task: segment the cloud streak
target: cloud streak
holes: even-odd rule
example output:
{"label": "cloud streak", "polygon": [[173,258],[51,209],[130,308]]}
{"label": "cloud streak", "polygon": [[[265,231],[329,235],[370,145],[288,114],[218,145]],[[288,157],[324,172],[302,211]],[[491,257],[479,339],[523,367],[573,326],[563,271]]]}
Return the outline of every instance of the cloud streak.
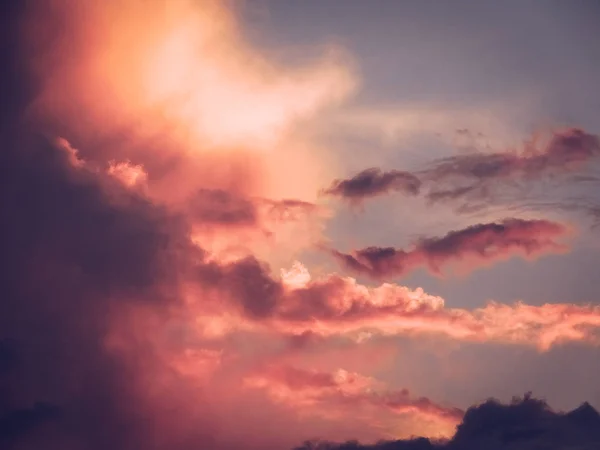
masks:
{"label": "cloud streak", "polygon": [[470,226],[464,229],[450,232],[443,237],[419,239],[410,251],[388,247],[369,247],[354,251],[350,255],[331,249],[331,254],[346,268],[356,273],[378,279],[402,276],[420,267],[425,267],[435,274],[440,275],[444,266],[457,263],[466,269],[471,269],[515,256],[534,258],[545,253],[561,253],[567,248],[556,240],[566,236],[567,228],[558,223],[542,220],[504,219],[504,221]]}
{"label": "cloud streak", "polygon": [[446,158],[434,163],[428,175],[432,179],[447,179],[453,177],[461,177],[474,179],[481,181],[521,176],[526,179],[535,179],[551,171],[566,172],[579,167],[589,162],[600,154],[600,141],[598,137],[578,128],[571,128],[554,132],[547,143],[541,144],[535,139],[527,144],[522,152],[483,153],[465,154]]}
{"label": "cloud streak", "polygon": [[383,171],[378,168],[370,168],[362,171],[350,178],[334,180],[330,187],[322,191],[324,195],[336,196],[354,203],[360,203],[364,200],[387,194],[394,192],[400,192],[411,195],[416,195],[420,192],[421,182],[417,176],[409,172],[395,170],[387,171]]}
{"label": "cloud streak", "polygon": [[354,202],[359,202],[397,192],[413,195],[421,194],[432,203],[455,201],[460,199],[479,200],[489,198],[496,187],[510,183],[527,183],[538,180],[547,175],[568,173],[580,169],[594,160],[600,155],[600,140],[597,136],[579,128],[567,128],[555,131],[544,141],[543,136],[536,136],[526,143],[521,151],[485,152],[475,151],[431,161],[424,169],[412,172],[396,170],[385,171],[379,168],[368,168],[347,179],[336,179],[329,188],[322,190],[326,194],[342,198]]}
{"label": "cloud streak", "polygon": [[382,413],[413,415],[435,423],[439,427],[452,429],[462,418],[465,412],[457,408],[439,405],[425,397],[413,397],[408,390],[386,390],[374,379],[340,369],[333,373],[315,371],[286,366],[273,366],[246,378],[245,383],[249,388],[263,389],[276,401],[287,405],[302,413],[331,417],[338,417],[343,420],[350,410],[352,415],[357,411],[364,413],[367,408],[375,410],[373,415],[376,417]]}
{"label": "cloud streak", "polygon": [[471,310],[446,307],[442,298],[426,294],[422,289],[412,290],[399,285],[385,284],[373,288],[358,284],[355,279],[333,275],[311,280],[306,269],[295,268],[293,274],[283,282],[273,278],[265,265],[250,258],[223,266],[214,265],[203,266],[199,272],[202,276],[199,281],[211,291],[225,293],[234,307],[227,310],[241,318],[234,327],[250,330],[276,330],[285,334],[300,334],[309,332],[321,336],[348,336],[359,340],[370,335],[435,335],[448,337],[462,341],[481,342],[495,341],[509,344],[532,345],[543,351],[561,343],[572,341],[587,342],[594,345],[598,344],[598,328],[600,324],[600,310],[598,306],[582,306],[565,303],[534,306],[518,302],[512,305],[490,302],[484,307]]}

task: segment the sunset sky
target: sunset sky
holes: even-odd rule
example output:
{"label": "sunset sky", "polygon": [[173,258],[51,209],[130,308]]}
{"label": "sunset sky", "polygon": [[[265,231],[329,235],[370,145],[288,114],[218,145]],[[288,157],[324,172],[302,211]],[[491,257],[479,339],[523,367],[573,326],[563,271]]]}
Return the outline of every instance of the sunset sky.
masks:
{"label": "sunset sky", "polygon": [[[528,392],[552,407],[539,413],[554,420],[585,402],[600,410],[600,114],[600,7],[591,1],[275,0],[34,0],[2,4],[1,138],[0,195],[0,447],[23,450],[168,450],[293,449],[308,440],[376,442],[411,438],[451,439],[462,422],[451,449],[471,450],[471,423],[485,413],[475,407],[494,397],[493,410]],[[506,406],[509,417],[534,402],[526,395],[521,406]]]}

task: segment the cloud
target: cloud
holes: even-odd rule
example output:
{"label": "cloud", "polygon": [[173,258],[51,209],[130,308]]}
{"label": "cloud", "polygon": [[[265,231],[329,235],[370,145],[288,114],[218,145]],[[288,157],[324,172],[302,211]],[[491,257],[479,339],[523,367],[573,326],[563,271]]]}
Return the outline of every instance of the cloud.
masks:
{"label": "cloud", "polygon": [[366,199],[388,194],[392,192],[402,192],[411,195],[418,195],[421,185],[421,180],[411,173],[395,170],[384,172],[377,168],[370,168],[362,171],[350,178],[334,180],[330,187],[322,191],[327,195],[340,197],[343,199],[356,203]]}
{"label": "cloud", "polygon": [[349,414],[364,414],[368,411],[380,420],[382,414],[401,415],[408,414],[426,421],[434,422],[437,427],[450,429],[458,423],[464,414],[462,410],[437,404],[425,397],[413,397],[408,390],[388,390],[374,379],[340,369],[332,373],[301,369],[288,366],[272,366],[245,378],[246,386],[265,390],[274,401],[285,404],[301,414],[308,414],[342,419]]}
{"label": "cloud", "polygon": [[[540,181],[552,175],[560,175],[580,170],[600,156],[600,140],[597,136],[579,128],[566,128],[551,132],[549,136],[541,134],[533,136],[530,140],[526,141],[521,150],[485,151],[474,149],[451,156],[430,161],[421,170],[409,171],[393,170],[385,171],[379,168],[371,168],[364,170],[349,178],[341,180],[334,180],[330,187],[321,191],[329,195],[338,196],[353,202],[361,202],[370,198],[386,195],[398,191],[413,195],[422,195],[430,204],[462,201],[467,202],[459,208],[459,212],[465,212],[477,207],[485,207],[487,202],[498,201],[499,192],[505,203],[515,203],[522,202],[528,186],[535,181]],[[461,136],[467,135],[468,130],[462,129],[458,131]]]}
{"label": "cloud", "polygon": [[512,195],[512,202],[522,201],[525,189],[531,182],[540,180],[549,175],[559,175],[579,170],[588,165],[600,155],[600,138],[579,128],[568,128],[553,132],[550,137],[544,140],[541,136],[534,136],[520,152],[514,151],[484,153],[478,152],[456,155],[433,162],[421,175],[429,187],[426,197],[431,203],[461,200],[468,201],[467,205],[477,202],[494,200],[499,187],[514,186],[517,190]]}
{"label": "cloud", "polygon": [[455,262],[471,268],[509,258],[516,255],[533,258],[545,253],[566,251],[566,247],[555,240],[567,235],[567,228],[558,223],[542,220],[506,219],[500,222],[473,225],[461,230],[451,232],[440,238],[421,238],[410,251],[388,247],[369,247],[346,254],[332,249],[331,254],[346,268],[356,273],[369,276],[377,279],[402,276],[420,267],[426,267],[437,275],[441,274],[443,267]]}
{"label": "cloud", "polygon": [[321,240],[326,216],[320,211],[309,216],[301,213],[300,204],[315,204],[319,190],[334,168],[312,130],[312,123],[354,94],[358,81],[352,56],[337,44],[327,42],[310,49],[297,60],[287,58],[285,63],[262,53],[249,42],[231,4],[218,0],[149,0],[128,0],[118,7],[99,0],[92,0],[84,9],[74,0],[60,0],[49,3],[32,1],[25,10],[20,59],[35,81],[35,96],[27,103],[27,118],[48,136],[62,136],[83,160],[136,189],[142,189],[155,202],[169,208],[181,209],[203,192],[219,192],[241,201],[261,199],[288,204],[285,209],[301,220],[274,220],[275,208],[269,216],[270,224],[259,223],[254,231],[207,230],[206,222],[196,234],[210,250],[232,258],[254,253],[275,264]]}
{"label": "cloud", "polygon": [[10,446],[19,438],[32,432],[37,427],[41,426],[46,422],[55,419],[60,413],[59,409],[53,405],[37,403],[32,408],[26,409],[20,409],[11,411],[2,417],[0,417],[0,442]]}
{"label": "cloud", "polygon": [[[184,407],[176,395],[147,396],[156,381],[143,375],[148,371],[174,388],[179,377],[170,374],[169,360],[163,361],[163,345],[153,345],[149,334],[142,333],[146,308],[163,317],[169,305],[175,309],[179,288],[178,278],[187,258],[198,257],[186,234],[185,224],[124,186],[119,190],[108,175],[72,165],[68,154],[55,147],[53,142],[17,130],[3,135],[0,206],[2,256],[0,334],[11,350],[5,353],[1,386],[0,417],[31,417],[31,426],[18,435],[19,448],[129,448],[134,442],[153,449],[146,421],[165,420],[155,415],[159,404]],[[61,414],[39,427],[33,425],[44,408],[25,414],[35,402],[55,405]],[[173,442],[175,429],[164,424],[164,439]],[[188,407],[189,417],[198,417],[199,411]],[[130,312],[140,310],[134,321]],[[184,427],[188,418],[182,418],[180,426]]]}
{"label": "cloud", "polygon": [[[129,0],[119,7],[95,0],[82,9],[72,0],[61,0],[44,6],[32,3],[26,24],[28,47],[36,51],[31,66],[40,83],[40,94],[29,110],[46,128],[63,136],[88,153],[82,157],[96,156],[143,165],[153,183],[149,191],[160,198],[181,198],[200,188],[219,188],[274,199],[274,194],[309,201],[315,200],[320,180],[313,168],[322,164],[321,150],[309,136],[302,134],[296,124],[310,121],[322,112],[339,104],[354,92],[357,81],[351,56],[339,46],[324,44],[311,60],[285,65],[264,56],[249,44],[233,11],[224,2],[216,0],[139,1]],[[40,34],[42,23],[46,34]]]}
{"label": "cloud", "polygon": [[578,128],[570,128],[554,132],[547,143],[540,144],[536,138],[527,144],[522,152],[484,153],[463,154],[450,157],[434,163],[430,173],[432,179],[446,179],[452,177],[462,177],[475,179],[481,181],[497,178],[505,178],[517,176],[521,176],[527,179],[535,178],[554,170],[560,172],[568,171],[588,162],[600,154],[600,141],[598,137]]}
{"label": "cloud", "polygon": [[600,309],[596,306],[561,304],[528,305],[520,302],[510,305],[491,302],[484,307],[471,310],[456,308],[446,308],[442,298],[426,294],[422,289],[412,290],[402,286],[387,283],[376,287],[361,286],[354,279],[333,274],[312,280],[305,268],[297,266],[289,277],[284,276],[283,282],[272,277],[267,266],[251,257],[224,265],[211,264],[200,269],[198,281],[213,293],[226,293],[230,306],[224,306],[226,312],[238,318],[232,327],[248,330],[276,330],[287,335],[307,333],[323,336],[349,336],[358,340],[368,338],[369,333],[379,335],[438,335],[460,340],[479,342],[493,341],[524,345],[533,345],[543,352],[560,343],[571,341],[587,342],[594,345],[598,343],[597,329],[600,325]]}
{"label": "cloud", "polygon": [[408,440],[386,441],[371,445],[361,445],[356,442],[340,444],[322,441],[307,442],[296,450],[436,450],[472,450],[484,448],[492,450],[530,450],[542,448],[557,450],[576,448],[586,450],[592,450],[600,444],[600,414],[586,402],[578,408],[567,413],[553,411],[544,401],[533,398],[527,393],[523,398],[514,398],[510,404],[504,404],[492,399],[468,409],[454,436],[448,442],[435,442],[421,437]]}

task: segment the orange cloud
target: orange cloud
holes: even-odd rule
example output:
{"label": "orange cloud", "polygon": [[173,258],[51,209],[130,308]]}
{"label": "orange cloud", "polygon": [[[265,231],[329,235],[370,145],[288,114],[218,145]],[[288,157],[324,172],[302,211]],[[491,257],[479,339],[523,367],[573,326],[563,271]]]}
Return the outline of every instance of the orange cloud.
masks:
{"label": "orange cloud", "polygon": [[[34,67],[44,82],[44,89],[33,110],[39,114],[49,115],[79,141],[92,133],[99,137],[113,137],[119,132],[123,138],[110,149],[101,149],[109,156],[120,156],[136,164],[171,156],[182,158],[182,163],[207,173],[198,166],[217,163],[224,154],[230,165],[235,158],[241,158],[238,169],[243,172],[261,170],[244,188],[246,192],[269,197],[276,191],[287,197],[311,200],[318,189],[310,172],[319,163],[310,149],[304,151],[286,137],[294,124],[312,117],[324,109],[341,101],[353,91],[355,80],[348,57],[339,49],[331,47],[312,62],[301,67],[291,68],[268,60],[246,43],[232,12],[221,1],[161,0],[130,0],[117,6],[100,1],[87,2],[84,6],[72,0],[53,1],[45,10],[34,11],[29,25],[39,32],[29,37],[37,48],[45,50],[35,61]],[[49,16],[60,18],[60,37],[41,43],[40,21],[45,21],[48,32],[53,31],[47,20]],[[213,183],[216,173],[203,183],[199,180],[178,180],[195,186],[227,188],[223,183]],[[284,162],[282,146],[293,145],[295,150],[286,153]],[[220,167],[222,182],[236,173],[226,174]],[[303,140],[294,129],[294,141]],[[302,184],[299,190],[288,185]],[[299,144],[310,147],[309,141]]]}
{"label": "orange cloud", "polygon": [[[178,209],[205,190],[222,191],[237,197],[266,199],[286,205],[286,211],[300,211],[299,205],[316,203],[319,188],[328,177],[334,165],[310,130],[311,122],[352,95],[357,84],[352,58],[341,47],[325,44],[312,60],[286,64],[267,58],[248,43],[232,9],[220,0],[127,0],[116,5],[99,0],[93,0],[83,5],[73,0],[53,0],[41,8],[32,6],[27,24],[27,49],[32,56],[31,65],[41,85],[39,95],[29,109],[29,116],[49,134],[65,136],[76,148],[85,149],[80,156],[99,166],[111,164],[109,171],[127,185],[143,183],[148,195],[155,201]],[[215,243],[210,250],[225,254],[257,254],[275,263],[306,248],[321,237],[325,215],[315,213],[310,220],[273,221],[267,228],[240,236],[227,231],[197,232],[198,238]],[[277,212],[275,207],[268,215],[271,220]]]}

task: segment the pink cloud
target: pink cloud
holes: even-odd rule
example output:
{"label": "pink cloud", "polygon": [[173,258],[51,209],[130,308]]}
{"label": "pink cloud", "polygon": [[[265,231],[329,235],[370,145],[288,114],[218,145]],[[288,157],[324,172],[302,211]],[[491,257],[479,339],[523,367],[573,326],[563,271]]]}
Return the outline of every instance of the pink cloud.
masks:
{"label": "pink cloud", "polygon": [[420,267],[425,267],[437,275],[442,274],[442,268],[453,263],[471,269],[515,256],[534,258],[545,253],[562,253],[568,248],[556,240],[568,234],[568,228],[558,223],[542,220],[505,219],[505,221],[473,225],[461,230],[449,232],[445,236],[419,239],[409,251],[390,247],[367,247],[348,254],[332,249],[331,254],[346,268],[356,273],[369,276],[377,279],[402,276]]}

